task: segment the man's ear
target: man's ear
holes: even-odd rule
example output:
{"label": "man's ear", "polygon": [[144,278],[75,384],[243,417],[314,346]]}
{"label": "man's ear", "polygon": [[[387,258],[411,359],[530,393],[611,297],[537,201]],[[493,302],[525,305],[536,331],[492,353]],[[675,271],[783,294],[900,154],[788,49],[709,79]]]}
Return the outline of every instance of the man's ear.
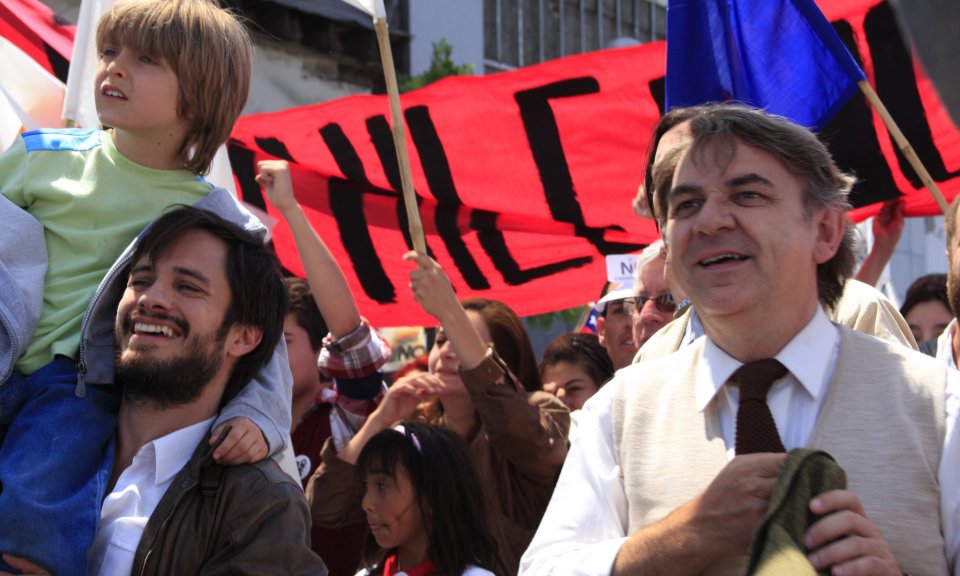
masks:
{"label": "man's ear", "polygon": [[604,333],[605,317],[603,316],[598,316],[596,319],[597,335],[601,346],[605,346],[605,337]]}
{"label": "man's ear", "polygon": [[238,358],[247,354],[256,348],[262,340],[262,329],[258,327],[246,324],[235,324],[229,331],[226,341],[226,351],[228,355]]}
{"label": "man's ear", "polygon": [[835,206],[826,206],[819,210],[815,218],[815,223],[817,227],[817,235],[814,250],[814,259],[817,264],[821,264],[830,260],[836,253],[844,237],[848,223],[846,213],[842,208]]}

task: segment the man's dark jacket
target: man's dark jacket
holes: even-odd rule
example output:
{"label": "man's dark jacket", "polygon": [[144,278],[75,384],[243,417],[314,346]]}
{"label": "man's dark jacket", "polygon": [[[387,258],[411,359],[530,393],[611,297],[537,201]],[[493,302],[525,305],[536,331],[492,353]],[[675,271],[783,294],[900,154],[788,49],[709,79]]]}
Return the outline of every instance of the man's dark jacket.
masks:
{"label": "man's dark jacket", "polygon": [[310,513],[301,488],[270,459],[249,465],[219,466],[212,458],[213,448],[205,438],[197,448],[187,465],[177,474],[147,523],[134,559],[132,575],[210,574],[249,575],[277,574],[326,576],[327,570],[322,561],[310,548]]}

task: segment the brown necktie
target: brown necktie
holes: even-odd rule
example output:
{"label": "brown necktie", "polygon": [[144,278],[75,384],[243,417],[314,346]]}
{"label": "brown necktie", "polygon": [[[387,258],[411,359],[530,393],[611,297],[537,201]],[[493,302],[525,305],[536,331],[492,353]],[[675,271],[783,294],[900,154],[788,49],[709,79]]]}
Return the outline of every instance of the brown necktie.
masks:
{"label": "brown necktie", "polygon": [[739,384],[740,398],[736,424],[735,450],[737,455],[763,452],[786,452],[766,401],[767,394],[774,381],[784,376],[788,370],[773,357],[747,363],[742,366],[731,376],[730,381]]}

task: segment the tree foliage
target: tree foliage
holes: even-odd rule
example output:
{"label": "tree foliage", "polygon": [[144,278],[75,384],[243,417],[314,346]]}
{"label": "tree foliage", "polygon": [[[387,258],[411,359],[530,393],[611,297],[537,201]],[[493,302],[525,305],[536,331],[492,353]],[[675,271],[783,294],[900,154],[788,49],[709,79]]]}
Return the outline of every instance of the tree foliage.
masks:
{"label": "tree foliage", "polygon": [[445,39],[441,39],[434,43],[430,66],[424,73],[414,76],[402,76],[399,81],[399,92],[405,92],[417,89],[443,78],[456,75],[469,75],[473,73],[473,64],[458,65],[453,62],[452,57],[453,48]]}

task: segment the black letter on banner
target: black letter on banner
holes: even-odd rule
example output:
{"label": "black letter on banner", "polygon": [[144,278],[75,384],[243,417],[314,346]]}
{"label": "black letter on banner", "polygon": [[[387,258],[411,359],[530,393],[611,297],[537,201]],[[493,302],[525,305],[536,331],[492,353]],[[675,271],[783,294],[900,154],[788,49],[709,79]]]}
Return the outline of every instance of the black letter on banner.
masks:
{"label": "black letter on banner", "polygon": [[496,267],[502,274],[505,282],[509,285],[520,285],[533,280],[559,273],[565,270],[581,267],[590,263],[593,259],[589,257],[583,257],[566,260],[524,270],[520,268],[518,264],[509,251],[503,234],[497,227],[497,214],[484,210],[471,210],[471,228],[478,230],[478,239]]}
{"label": "black letter on banner", "polygon": [[51,69],[56,77],[65,84],[67,83],[69,67],[69,61],[55,49],[47,43],[43,41],[43,50],[49,62]]}
{"label": "black letter on banner", "polygon": [[333,177],[329,178],[329,199],[332,212],[338,223],[342,244],[347,251],[355,271],[367,296],[380,303],[396,302],[396,291],[382,265],[369,232],[363,209],[363,193],[371,187],[363,166],[361,159],[338,124],[330,123],[318,130],[320,134],[347,180]]}
{"label": "black letter on banner", "polygon": [[[257,171],[254,161],[254,151],[247,149],[244,144],[231,138],[228,142],[228,155],[233,173],[235,174],[240,185],[242,198],[250,204],[266,211],[266,207],[261,188],[255,179]],[[256,144],[262,151],[293,163],[295,162],[283,142],[277,138],[269,137],[254,137]]]}
{"label": "black letter on banner", "polygon": [[434,218],[435,224],[447,250],[468,286],[474,290],[490,289],[490,285],[463,240],[458,225],[462,202],[457,193],[446,154],[426,106],[415,106],[405,111],[405,117],[414,143],[418,151],[422,167],[431,192],[438,202]]}
{"label": "black letter on banner", "polygon": [[239,183],[241,196],[244,201],[265,211],[266,207],[261,188],[255,179],[257,173],[254,163],[254,152],[237,140],[230,138],[227,144],[228,155],[232,171]]}
{"label": "black letter on banner", "polygon": [[[864,28],[873,60],[877,93],[897,122],[915,152],[934,180],[941,182],[959,175],[960,171],[948,172],[941,156],[936,147],[917,86],[912,59],[905,46],[889,2],[883,2],[870,10],[864,21]],[[916,188],[923,187],[922,183],[891,137],[902,172]]]}
{"label": "black letter on banner", "polygon": [[[587,239],[602,255],[631,252],[639,249],[643,245],[609,242],[604,239],[604,228],[588,227],[579,204],[560,138],[559,128],[549,101],[553,99],[599,93],[599,85],[594,77],[582,77],[555,82],[541,87],[519,92],[515,94],[530,147],[544,188],[545,196],[553,218],[557,221],[573,224],[576,235]],[[612,229],[623,229],[619,227],[608,227]]]}
{"label": "black letter on banner", "polygon": [[651,80],[648,85],[651,95],[657,105],[660,112],[661,116],[664,114],[665,106],[665,77],[661,76],[661,77]]}
{"label": "black letter on banner", "polygon": [[276,138],[271,137],[267,138],[255,137],[256,144],[261,150],[269,154],[285,160],[291,163],[295,161],[283,142]]}
{"label": "black letter on banner", "polygon": [[[837,165],[843,169],[855,173],[858,179],[850,195],[849,201],[855,208],[898,197],[900,193],[893,178],[891,169],[882,153],[869,106],[862,95],[854,95],[822,129],[818,135],[828,147]],[[855,43],[852,28],[848,22],[840,20],[833,23],[834,28],[857,62],[862,66],[862,59]]]}
{"label": "black letter on banner", "polygon": [[[369,117],[366,122],[367,129],[382,165],[386,178],[399,198],[396,206],[399,229],[403,235],[408,250],[413,250],[413,245],[409,230],[409,222],[406,211],[403,196],[401,179],[396,150],[392,136],[392,132],[383,115]],[[415,195],[417,200],[417,209],[420,210],[421,199],[419,195]],[[434,254],[427,244],[427,252],[432,258]]]}

